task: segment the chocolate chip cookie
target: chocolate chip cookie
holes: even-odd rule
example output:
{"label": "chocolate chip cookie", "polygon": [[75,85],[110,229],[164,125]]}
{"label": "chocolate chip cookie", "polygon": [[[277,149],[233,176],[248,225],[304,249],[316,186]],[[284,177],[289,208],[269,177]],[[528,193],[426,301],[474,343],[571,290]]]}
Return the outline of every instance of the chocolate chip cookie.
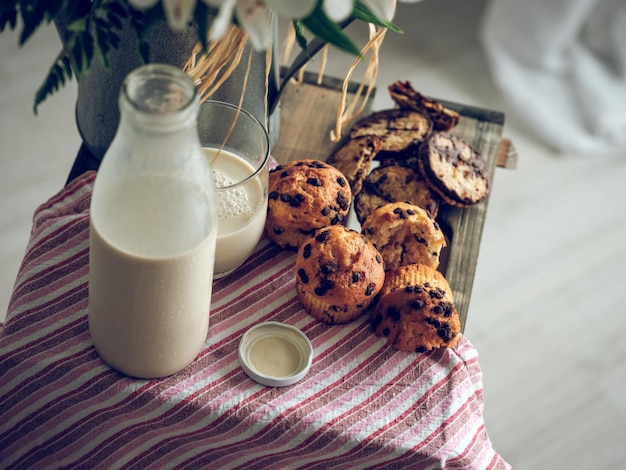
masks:
{"label": "chocolate chip cookie", "polygon": [[428,117],[420,112],[409,109],[390,109],[373,113],[355,124],[350,131],[349,138],[354,139],[364,136],[378,136],[381,140],[381,146],[376,157],[392,152],[400,160],[403,155],[410,155],[430,133],[432,129],[432,123]]}
{"label": "chocolate chip cookie", "polygon": [[457,136],[442,132],[432,134],[420,147],[418,164],[421,172],[432,189],[448,204],[463,208],[471,206],[484,200],[489,192],[490,181],[487,163],[480,153],[471,147],[469,143]]}
{"label": "chocolate chip cookie", "polygon": [[351,188],[353,195],[360,193],[363,181],[369,173],[372,162],[380,149],[383,141],[377,136],[367,135],[348,140],[344,143],[334,152],[329,157],[326,161],[344,174],[348,180]]}
{"label": "chocolate chip cookie", "polygon": [[447,131],[457,125],[460,117],[458,112],[448,108],[438,101],[424,96],[420,93],[414,90],[409,81],[398,81],[388,87],[392,99],[403,109],[412,109],[427,115],[433,123],[433,131]]}
{"label": "chocolate chip cookie", "polygon": [[354,210],[358,220],[362,224],[372,211],[386,203],[393,202],[407,202],[418,206],[426,210],[433,220],[437,215],[439,206],[439,197],[430,187],[417,169],[402,165],[387,165],[374,168],[366,178],[361,191],[355,198]]}

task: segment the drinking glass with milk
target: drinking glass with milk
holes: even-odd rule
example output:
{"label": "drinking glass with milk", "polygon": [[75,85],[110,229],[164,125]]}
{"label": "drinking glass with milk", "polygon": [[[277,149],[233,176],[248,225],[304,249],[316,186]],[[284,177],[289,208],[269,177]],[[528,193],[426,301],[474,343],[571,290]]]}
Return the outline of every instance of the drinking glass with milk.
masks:
{"label": "drinking glass with milk", "polygon": [[198,136],[197,122],[199,103],[192,80],[178,68],[153,63],[131,72],[123,83],[119,103],[121,117],[118,131],[99,168],[92,196],[90,219],[89,329],[95,346],[103,360],[122,373],[135,377],[153,378],[171,375],[183,369],[195,359],[205,342],[208,330],[217,230],[216,194],[211,170]]}
{"label": "drinking glass with milk", "polygon": [[211,168],[216,188],[217,206],[217,236],[214,275],[215,279],[227,276],[240,267],[253,252],[263,234],[267,212],[269,165],[269,142],[266,129],[255,117],[242,108],[223,102],[207,100],[201,104],[198,120],[198,129],[200,140]]}

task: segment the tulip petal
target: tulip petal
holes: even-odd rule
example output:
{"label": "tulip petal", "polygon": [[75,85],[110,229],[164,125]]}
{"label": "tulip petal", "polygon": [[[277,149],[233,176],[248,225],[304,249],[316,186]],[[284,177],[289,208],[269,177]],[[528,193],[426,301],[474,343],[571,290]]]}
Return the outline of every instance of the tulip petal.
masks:
{"label": "tulip petal", "polygon": [[258,0],[238,0],[235,9],[237,18],[255,50],[264,50],[268,48],[272,41],[272,31],[269,16],[269,12],[265,3]]}
{"label": "tulip petal", "polygon": [[324,0],[323,5],[324,11],[329,18],[330,19],[335,22],[340,22],[344,20],[349,17],[353,10],[354,6],[354,0]]}
{"label": "tulip petal", "polygon": [[152,7],[157,4],[159,0],[129,0],[129,3],[135,8],[141,10],[147,9]]}
{"label": "tulip petal", "polygon": [[395,13],[396,0],[362,0],[363,2],[372,12],[377,17],[384,20],[390,21],[393,17]]}
{"label": "tulip petal", "polygon": [[308,17],[313,11],[317,3],[317,0],[265,0],[265,3],[277,13],[281,16],[296,19],[300,19]]}
{"label": "tulip petal", "polygon": [[182,30],[188,26],[192,18],[195,7],[196,0],[163,0],[163,5],[166,15],[168,24],[172,30]]}

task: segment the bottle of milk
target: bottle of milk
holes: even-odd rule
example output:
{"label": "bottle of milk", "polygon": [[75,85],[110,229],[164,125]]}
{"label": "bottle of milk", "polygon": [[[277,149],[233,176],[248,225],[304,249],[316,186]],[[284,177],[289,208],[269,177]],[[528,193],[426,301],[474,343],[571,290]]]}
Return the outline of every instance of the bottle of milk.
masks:
{"label": "bottle of milk", "polygon": [[180,69],[168,65],[150,64],[139,68],[129,74],[122,85],[119,101],[121,118],[117,133],[98,170],[92,197],[90,218],[89,329],[95,348],[106,363],[126,375],[144,378],[164,377],[182,370],[196,358],[207,337],[217,228],[215,193],[212,173],[199,141],[197,129],[198,100],[192,80]]}

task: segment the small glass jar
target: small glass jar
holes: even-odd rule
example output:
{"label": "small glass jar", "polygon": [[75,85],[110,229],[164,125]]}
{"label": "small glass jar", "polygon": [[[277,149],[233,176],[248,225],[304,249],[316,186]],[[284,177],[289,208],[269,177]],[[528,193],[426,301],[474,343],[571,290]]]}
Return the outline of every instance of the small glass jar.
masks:
{"label": "small glass jar", "polygon": [[182,70],[169,65],[153,64],[134,69],[124,81],[119,100],[121,117],[117,133],[104,157],[96,178],[91,204],[90,224],[89,329],[95,347],[104,361],[126,375],[145,378],[168,376],[182,370],[194,360],[204,344],[208,331],[217,226],[215,191],[211,170],[200,143],[197,128],[199,102],[193,82]]}

